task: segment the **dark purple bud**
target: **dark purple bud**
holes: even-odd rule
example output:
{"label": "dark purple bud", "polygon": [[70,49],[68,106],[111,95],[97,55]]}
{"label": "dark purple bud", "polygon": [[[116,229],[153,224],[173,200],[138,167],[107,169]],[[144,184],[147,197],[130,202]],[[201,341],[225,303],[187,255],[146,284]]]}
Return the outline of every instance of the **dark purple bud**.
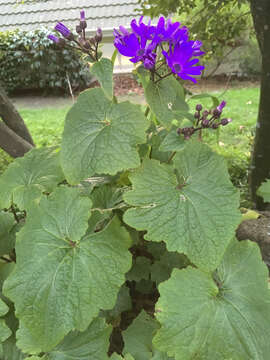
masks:
{"label": "dark purple bud", "polygon": [[185,139],[189,139],[193,134],[195,131],[194,127],[187,127],[182,129],[182,134],[183,134]]}
{"label": "dark purple bud", "polygon": [[82,39],[82,41],[80,42],[82,46],[86,49],[90,49],[91,47],[90,42]]}
{"label": "dark purple bud", "polygon": [[194,115],[195,120],[196,119],[199,119],[200,118],[200,114],[199,111],[196,111]]}
{"label": "dark purple bud", "polygon": [[205,119],[209,114],[209,113],[206,109],[205,111],[203,111],[202,115]]}
{"label": "dark purple bud", "polygon": [[215,118],[219,118],[221,114],[221,111],[217,108],[216,107],[213,111],[213,115]]}
{"label": "dark purple bud", "polygon": [[96,33],[95,38],[96,42],[98,42],[98,43],[102,41],[103,36],[101,28],[98,28]]}
{"label": "dark purple bud", "polygon": [[221,125],[225,126],[226,125],[232,121],[232,120],[227,118],[223,118],[220,123],[221,123]]}
{"label": "dark purple bud", "polygon": [[202,123],[202,127],[205,128],[209,127],[209,120],[207,119],[203,119],[201,125]]}
{"label": "dark purple bud", "polygon": [[219,126],[219,124],[217,123],[213,123],[212,125],[212,129],[217,129]]}
{"label": "dark purple bud", "polygon": [[60,43],[59,42],[60,39],[56,36],[52,34],[50,34],[46,37],[56,43]]}
{"label": "dark purple bud", "polygon": [[182,132],[182,129],[180,128],[177,129],[177,133],[179,136]]}
{"label": "dark purple bud", "polygon": [[82,33],[82,27],[79,25],[76,26],[76,31],[78,34]]}
{"label": "dark purple bud", "polygon": [[196,107],[196,109],[199,113],[202,109],[202,105],[201,104],[197,104]]}

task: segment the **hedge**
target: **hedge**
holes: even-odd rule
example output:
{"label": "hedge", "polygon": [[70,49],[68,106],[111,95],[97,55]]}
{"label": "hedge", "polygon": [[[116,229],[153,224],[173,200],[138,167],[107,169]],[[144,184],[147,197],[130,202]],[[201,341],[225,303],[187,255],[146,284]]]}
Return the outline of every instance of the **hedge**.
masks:
{"label": "hedge", "polygon": [[27,32],[19,30],[3,32],[0,32],[0,81],[8,93],[13,92],[14,90],[37,89],[59,89],[68,92],[68,78],[73,89],[84,89],[90,82],[91,77],[87,68],[87,64],[82,60],[79,53],[75,49],[59,48],[50,40],[46,38],[50,30],[44,29]]}

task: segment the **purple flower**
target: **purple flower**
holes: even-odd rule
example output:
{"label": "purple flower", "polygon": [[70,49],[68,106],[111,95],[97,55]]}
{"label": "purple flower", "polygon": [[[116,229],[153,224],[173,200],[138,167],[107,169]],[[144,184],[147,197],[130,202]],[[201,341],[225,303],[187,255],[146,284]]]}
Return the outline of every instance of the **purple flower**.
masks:
{"label": "purple flower", "polygon": [[226,105],[226,102],[223,100],[218,106],[217,108],[220,112],[221,113],[223,109]]}
{"label": "purple flower", "polygon": [[71,33],[71,32],[65,25],[60,22],[55,26],[55,30],[62,34],[65,38],[66,38],[70,37]]}
{"label": "purple flower", "polygon": [[194,47],[193,49],[194,42],[190,41],[191,42],[187,42],[177,43],[173,49],[171,44],[170,47],[169,52],[162,51],[162,53],[165,57],[168,65],[171,68],[172,72],[176,74],[184,80],[189,80],[195,83],[197,82],[194,76],[200,75],[205,66],[194,66],[200,61],[197,59],[192,59],[192,57],[198,55],[194,55]]}
{"label": "purple flower", "polygon": [[50,34],[46,37],[56,43],[59,43],[60,39],[56,36],[52,34]]}
{"label": "purple flower", "polygon": [[181,23],[177,22],[173,22],[169,18],[166,22],[164,18],[165,17],[161,17],[158,22],[155,33],[155,41],[158,43],[166,41],[173,43],[176,43],[182,41],[187,41],[188,39],[188,29],[185,27],[180,28]]}
{"label": "purple flower", "polygon": [[80,12],[80,21],[86,21],[85,15],[85,11],[83,10],[81,11]]}
{"label": "purple flower", "polygon": [[153,40],[155,33],[155,26],[151,26],[151,21],[150,19],[147,25],[143,23],[143,15],[139,20],[138,25],[136,19],[133,19],[131,22],[131,28],[134,34],[138,35],[141,39],[142,43],[146,42],[148,40]]}
{"label": "purple flower", "polygon": [[114,37],[115,35],[114,45],[118,50],[120,54],[131,58],[130,61],[134,63],[141,61],[143,62],[145,67],[148,69],[152,68],[155,64],[156,55],[153,51],[155,47],[155,43],[151,43],[147,46],[145,38],[140,39],[133,33],[129,33],[125,28],[121,26],[120,31],[114,30]]}

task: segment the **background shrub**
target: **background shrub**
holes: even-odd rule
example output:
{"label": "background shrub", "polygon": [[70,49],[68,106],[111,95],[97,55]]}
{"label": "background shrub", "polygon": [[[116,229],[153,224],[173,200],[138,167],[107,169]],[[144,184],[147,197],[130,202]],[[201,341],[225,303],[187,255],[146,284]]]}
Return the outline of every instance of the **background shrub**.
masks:
{"label": "background shrub", "polygon": [[60,48],[47,38],[50,30],[44,29],[29,32],[17,30],[16,31],[0,32],[0,80],[7,92],[13,92],[14,90],[37,89],[47,90],[56,89],[68,92],[68,85],[67,76],[74,90],[84,89],[90,83],[91,77],[87,68],[88,67],[77,52],[72,49],[64,48]]}
{"label": "background shrub", "polygon": [[261,73],[261,56],[259,48],[258,43],[255,38],[256,37],[251,37],[247,46],[246,45],[241,56],[239,66],[244,76],[249,77],[253,76],[256,77],[260,75]]}

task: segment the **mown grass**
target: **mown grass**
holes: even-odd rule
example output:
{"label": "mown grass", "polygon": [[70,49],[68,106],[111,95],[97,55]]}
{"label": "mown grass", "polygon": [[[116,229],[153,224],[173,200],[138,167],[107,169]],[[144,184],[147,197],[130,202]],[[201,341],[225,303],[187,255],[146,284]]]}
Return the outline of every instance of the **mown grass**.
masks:
{"label": "mown grass", "polygon": [[[232,118],[232,122],[228,125],[221,128],[219,132],[215,131],[204,131],[203,139],[224,156],[227,161],[232,180],[235,185],[239,187],[242,194],[242,206],[249,206],[247,191],[247,176],[250,156],[256,124],[259,96],[259,88],[255,88],[232,89],[223,94],[217,92],[212,94],[222,100],[227,101],[227,105],[224,110],[223,116]],[[62,107],[62,108],[18,109],[26,123],[30,131],[37,146],[46,146],[59,145],[61,141],[61,137],[64,126],[65,117],[70,107]],[[201,103],[206,109],[210,109],[212,105],[211,99],[196,99],[189,102],[191,113],[198,102]],[[6,154],[0,151],[0,173],[5,169],[7,165],[11,160]]]}

